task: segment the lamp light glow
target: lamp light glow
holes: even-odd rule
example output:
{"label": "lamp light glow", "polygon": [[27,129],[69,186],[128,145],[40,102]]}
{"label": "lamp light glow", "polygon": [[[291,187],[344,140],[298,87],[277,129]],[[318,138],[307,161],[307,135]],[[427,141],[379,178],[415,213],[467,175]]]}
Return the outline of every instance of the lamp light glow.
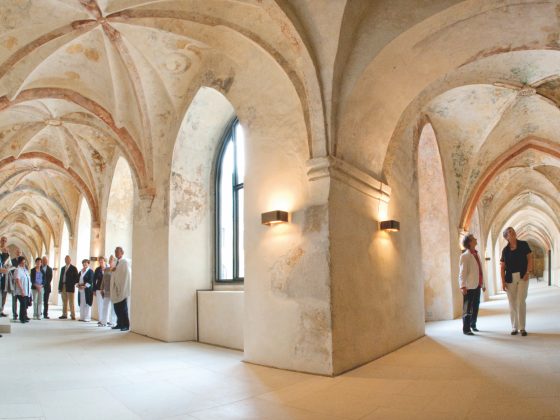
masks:
{"label": "lamp light glow", "polygon": [[90,261],[98,261],[98,257],[90,257],[90,259],[89,257]]}
{"label": "lamp light glow", "polygon": [[380,230],[382,230],[388,232],[396,232],[400,231],[400,224],[398,221],[392,220],[388,220],[386,221],[381,221],[380,224]]}
{"label": "lamp light glow", "polygon": [[272,226],[270,225],[286,222],[288,222],[288,212],[283,211],[279,210],[275,210],[275,211],[268,212],[266,213],[262,213],[261,217],[261,221],[263,225]]}

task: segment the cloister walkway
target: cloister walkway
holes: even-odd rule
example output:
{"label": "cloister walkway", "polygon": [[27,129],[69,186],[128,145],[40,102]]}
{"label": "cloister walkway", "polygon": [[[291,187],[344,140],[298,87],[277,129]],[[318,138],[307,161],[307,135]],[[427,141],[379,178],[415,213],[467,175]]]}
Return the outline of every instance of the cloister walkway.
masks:
{"label": "cloister walkway", "polygon": [[243,353],[192,342],[180,343],[164,343],[131,333],[116,332],[90,324],[58,320],[59,308],[53,307],[51,320],[33,321],[26,325],[12,322],[12,333],[0,338],[0,419],[26,418],[51,420],[112,419],[236,420],[259,419],[273,420],[400,419],[452,420],[457,419],[560,419],[560,289],[532,281],[528,301],[528,337],[510,336],[506,297],[502,294],[483,304],[478,326],[481,331],[475,338],[462,335],[459,320],[427,323],[427,336],[389,355],[337,378],[327,378],[251,365],[242,362]]}

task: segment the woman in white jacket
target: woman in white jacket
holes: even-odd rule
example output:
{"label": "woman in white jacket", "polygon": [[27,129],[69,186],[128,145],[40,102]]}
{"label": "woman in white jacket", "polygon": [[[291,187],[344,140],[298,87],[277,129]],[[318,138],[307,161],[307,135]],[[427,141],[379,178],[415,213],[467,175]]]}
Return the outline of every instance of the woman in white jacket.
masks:
{"label": "woman in white jacket", "polygon": [[462,245],[465,251],[460,258],[460,264],[459,285],[463,294],[463,333],[466,335],[474,335],[473,331],[479,331],[476,327],[481,291],[486,291],[486,286],[481,261],[475,248],[478,242],[473,234],[465,234],[462,240]]}

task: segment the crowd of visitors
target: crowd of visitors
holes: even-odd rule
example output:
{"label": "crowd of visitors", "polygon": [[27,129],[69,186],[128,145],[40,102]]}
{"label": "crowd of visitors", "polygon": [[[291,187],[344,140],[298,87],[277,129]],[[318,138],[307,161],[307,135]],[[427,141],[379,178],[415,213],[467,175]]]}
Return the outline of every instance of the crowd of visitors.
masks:
{"label": "crowd of visitors", "polygon": [[[76,320],[74,304],[76,288],[78,292],[79,322],[91,322],[91,309],[94,295],[97,300],[99,319],[98,326],[128,331],[130,327],[127,300],[130,296],[131,268],[130,260],[126,259],[122,247],[116,247],[115,256],[111,255],[108,261],[103,257],[99,258],[100,265],[92,272],[89,259],[82,260],[82,269],[78,270],[71,262],[70,256],[65,256],[65,265],[61,267],[58,288],[62,301],[62,314],[58,319],[68,319],[68,311],[72,320]],[[32,307],[34,320],[48,319],[49,300],[52,289],[53,269],[49,266],[47,257],[37,258],[34,266],[30,271],[20,249],[16,251],[15,258],[11,259],[6,237],[1,237],[0,242],[0,288],[1,296],[0,317],[8,317],[3,313],[8,293],[12,295],[12,314],[14,321],[18,320],[24,324],[30,321],[27,308]]]}

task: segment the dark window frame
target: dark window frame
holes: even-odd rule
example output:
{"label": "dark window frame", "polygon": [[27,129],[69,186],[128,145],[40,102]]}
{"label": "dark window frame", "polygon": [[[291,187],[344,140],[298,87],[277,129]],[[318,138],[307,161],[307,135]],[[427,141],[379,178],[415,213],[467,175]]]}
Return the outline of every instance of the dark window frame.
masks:
{"label": "dark window frame", "polygon": [[[238,192],[244,188],[244,182],[238,184],[236,134],[236,127],[239,123],[238,117],[234,116],[227,126],[222,137],[218,150],[215,162],[215,175],[214,184],[215,192],[214,196],[215,204],[215,218],[214,229],[215,233],[214,248],[214,282],[217,284],[244,284],[244,277],[239,277],[239,205]],[[220,279],[220,270],[221,264],[220,257],[221,235],[220,217],[221,205],[221,197],[220,199],[222,167],[224,156],[228,145],[231,140],[233,142],[234,158],[234,177],[235,181],[232,185],[233,199],[233,212],[232,216],[233,226],[233,270],[234,274],[233,279]]]}

